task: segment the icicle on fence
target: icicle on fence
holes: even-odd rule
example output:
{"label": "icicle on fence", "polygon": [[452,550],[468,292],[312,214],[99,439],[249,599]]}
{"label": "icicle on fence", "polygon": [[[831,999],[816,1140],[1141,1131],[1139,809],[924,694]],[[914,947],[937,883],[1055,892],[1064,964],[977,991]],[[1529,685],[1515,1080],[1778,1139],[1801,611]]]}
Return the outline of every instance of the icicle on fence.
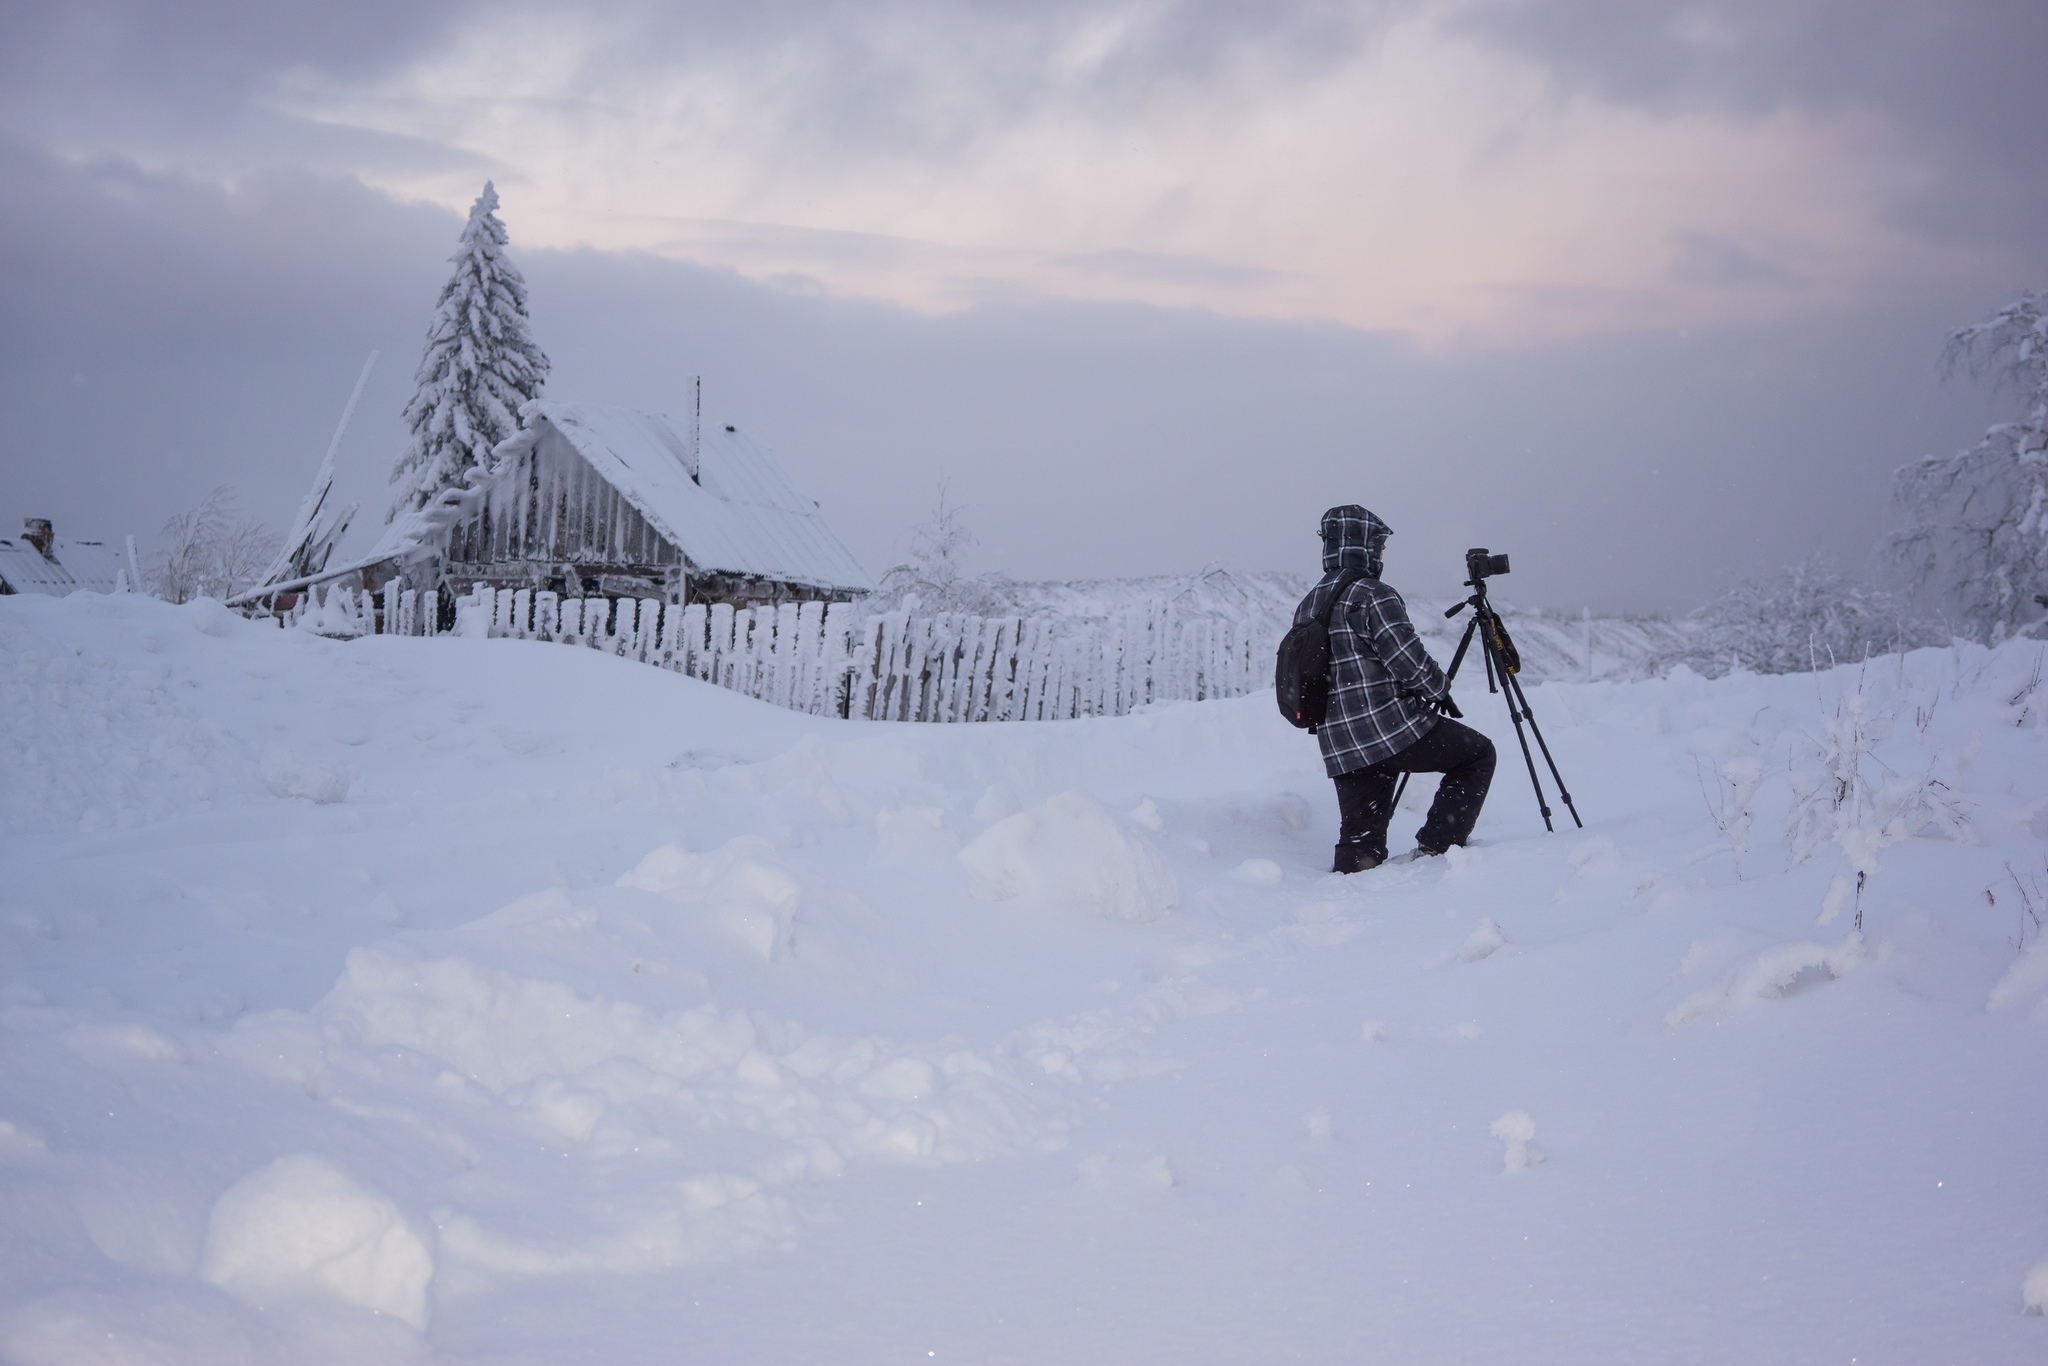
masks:
{"label": "icicle on fence", "polygon": [[359,590],[341,584],[311,588],[298,595],[293,605],[272,618],[284,627],[295,627],[331,637],[346,638],[378,634],[429,636],[445,634],[439,622],[441,604],[438,592],[411,589],[398,580],[377,591]]}
{"label": "icicle on fence", "polygon": [[592,648],[677,671],[796,711],[875,720],[928,721],[1008,721],[1123,714],[1150,702],[1241,696],[1269,680],[1272,632],[1208,615],[1182,618],[1169,605],[1129,613],[1103,626],[1079,626],[1042,618],[988,618],[951,614],[866,613],[855,605],[810,603],[741,609],[726,604],[673,607],[652,600],[559,597],[552,592],[479,587],[457,603],[456,633],[552,641]]}

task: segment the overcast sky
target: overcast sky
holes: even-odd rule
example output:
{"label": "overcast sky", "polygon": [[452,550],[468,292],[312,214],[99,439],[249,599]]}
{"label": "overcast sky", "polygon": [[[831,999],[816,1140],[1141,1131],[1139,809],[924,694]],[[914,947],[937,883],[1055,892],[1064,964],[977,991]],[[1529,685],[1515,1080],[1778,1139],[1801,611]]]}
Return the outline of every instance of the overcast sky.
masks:
{"label": "overcast sky", "polygon": [[0,7],[0,519],[52,515],[63,534],[140,537],[221,483],[275,524],[288,520],[367,352],[383,354],[343,453],[348,483],[378,521],[427,317],[467,204],[494,178],[558,396],[672,409],[702,373],[707,414],[767,438],[871,571],[897,560],[943,478],[979,538],[971,563],[1030,577],[1314,567],[1314,521],[1329,502],[1365,501],[1397,528],[1388,577],[1418,594],[1448,593],[1468,544],[1512,550],[1521,600],[1597,610],[1684,608],[1735,579],[1823,550],[1856,568],[1881,527],[1890,471],[1917,455],[1964,446],[2001,411],[1993,396],[1938,376],[1940,336],[2048,275],[2048,4],[1813,0],[1665,5],[1639,0],[1416,0],[1412,3],[850,3],[447,5],[391,0],[311,7],[242,0],[71,0]]}

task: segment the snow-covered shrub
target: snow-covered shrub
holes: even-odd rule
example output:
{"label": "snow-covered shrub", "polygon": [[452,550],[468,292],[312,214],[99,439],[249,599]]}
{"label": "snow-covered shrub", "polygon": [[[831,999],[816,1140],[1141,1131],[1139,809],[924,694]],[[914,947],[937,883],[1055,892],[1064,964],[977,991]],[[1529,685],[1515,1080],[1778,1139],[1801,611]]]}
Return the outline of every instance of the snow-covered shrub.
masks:
{"label": "snow-covered shrub", "polygon": [[1842,575],[1817,555],[1777,573],[1740,584],[1689,614],[1690,639],[1671,663],[1683,662],[1703,674],[1715,677],[1737,667],[1759,673],[1801,672],[1911,648],[1946,643],[1947,635],[1933,623],[1910,616],[1906,597]]}
{"label": "snow-covered shrub", "polygon": [[496,445],[518,433],[519,407],[539,397],[551,363],[531,337],[525,280],[504,251],[509,237],[495,213],[499,201],[493,185],[488,182],[472,208],[454,257],[455,272],[441,291],[416,376],[416,391],[402,413],[412,439],[390,476],[398,488],[391,512],[420,509],[443,490],[462,486],[464,472],[485,462]]}
{"label": "snow-covered shrub", "polygon": [[1489,1126],[1489,1134],[1504,1143],[1504,1174],[1512,1176],[1527,1171],[1545,1160],[1545,1154],[1533,1144],[1536,1129],[1527,1111],[1515,1110],[1502,1115]]}
{"label": "snow-covered shrub", "polygon": [[237,591],[255,585],[279,551],[279,537],[267,525],[252,517],[237,516],[235,493],[225,485],[211,491],[196,508],[168,519],[163,528],[165,548],[151,575],[150,589],[158,596],[175,605],[203,597],[225,599]]}
{"label": "snow-covered shrub", "polygon": [[1819,732],[1795,743],[1791,772],[1794,800],[1784,827],[1791,861],[1798,865],[1834,844],[1843,854],[1843,870],[1832,881],[1816,923],[1825,924],[1853,905],[1856,928],[1862,928],[1862,895],[1870,876],[1878,871],[1880,850],[1929,828],[1959,841],[1972,839],[1967,813],[1954,795],[1956,784],[1937,775],[1959,762],[1953,754],[1926,755],[1911,769],[1897,768],[1877,756],[1878,745],[1888,738],[1902,703],[1895,696],[1888,705],[1875,698],[1867,665],[1858,671],[1855,687],[1822,701]]}
{"label": "snow-covered shrub", "polygon": [[1700,755],[1695,754],[1695,769],[1710,815],[1735,859],[1739,874],[1742,859],[1749,851],[1750,834],[1754,823],[1756,795],[1764,777],[1764,765],[1759,754],[1743,754],[1723,759],[1712,767],[1712,782]]}
{"label": "snow-covered shrub", "polygon": [[911,530],[910,558],[885,572],[869,604],[877,610],[896,610],[912,605],[924,613],[957,613],[990,617],[1014,615],[1006,588],[1010,581],[1003,574],[966,575],[966,553],[976,540],[960,505],[950,502],[948,486],[941,482],[930,515]]}
{"label": "snow-covered shrub", "polygon": [[2048,1314],[2048,1260],[2044,1260],[2029,1270],[2022,1283],[2023,1312],[2034,1315]]}
{"label": "snow-covered shrub", "polygon": [[1947,369],[1965,368],[2019,394],[2024,411],[2019,420],[1993,426],[1973,448],[1945,458],[1930,455],[1897,471],[1893,500],[1904,525],[1888,539],[1888,552],[1916,593],[1923,594],[1972,638],[1994,642],[2039,623],[2048,599],[2048,291],[2025,291],[1987,320],[1951,333],[1944,356]]}

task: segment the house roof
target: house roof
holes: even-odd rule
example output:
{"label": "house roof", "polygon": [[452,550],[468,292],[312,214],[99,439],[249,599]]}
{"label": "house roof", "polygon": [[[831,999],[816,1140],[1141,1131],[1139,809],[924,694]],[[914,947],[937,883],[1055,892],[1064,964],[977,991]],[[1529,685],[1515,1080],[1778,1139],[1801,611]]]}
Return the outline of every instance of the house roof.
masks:
{"label": "house roof", "polygon": [[524,406],[521,416],[536,439],[544,426],[557,432],[688,558],[692,567],[840,590],[871,591],[873,581],[827,526],[816,502],[791,481],[766,445],[745,432],[714,425],[700,433],[696,478],[689,469],[689,440],[685,427],[667,416],[598,404],[540,401]]}
{"label": "house roof", "polygon": [[115,592],[122,570],[121,558],[104,543],[56,538],[52,544],[53,555],[48,559],[25,539],[0,539],[0,581],[9,592],[64,596],[79,590],[106,593]]}

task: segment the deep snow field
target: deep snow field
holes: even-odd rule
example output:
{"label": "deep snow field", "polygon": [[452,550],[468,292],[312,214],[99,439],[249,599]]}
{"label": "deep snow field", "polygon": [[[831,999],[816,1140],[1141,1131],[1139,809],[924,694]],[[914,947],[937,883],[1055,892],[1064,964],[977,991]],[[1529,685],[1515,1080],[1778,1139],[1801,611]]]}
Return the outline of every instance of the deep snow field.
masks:
{"label": "deep snow field", "polygon": [[[558,645],[467,639],[333,641],[246,623],[214,605],[84,596],[0,600],[0,1360],[12,1363],[504,1363],[2041,1362],[2047,1352],[2048,1194],[2048,750],[2040,642],[1914,653],[1819,675],[1541,685],[1530,696],[1587,824],[1544,833],[1501,703],[1466,679],[1459,697],[1503,757],[1473,848],[1344,879],[1327,873],[1335,809],[1311,739],[1284,726],[1266,695],[1069,723],[914,727],[801,717],[646,666]],[[1394,830],[1405,848],[1434,781],[1422,779]]]}

